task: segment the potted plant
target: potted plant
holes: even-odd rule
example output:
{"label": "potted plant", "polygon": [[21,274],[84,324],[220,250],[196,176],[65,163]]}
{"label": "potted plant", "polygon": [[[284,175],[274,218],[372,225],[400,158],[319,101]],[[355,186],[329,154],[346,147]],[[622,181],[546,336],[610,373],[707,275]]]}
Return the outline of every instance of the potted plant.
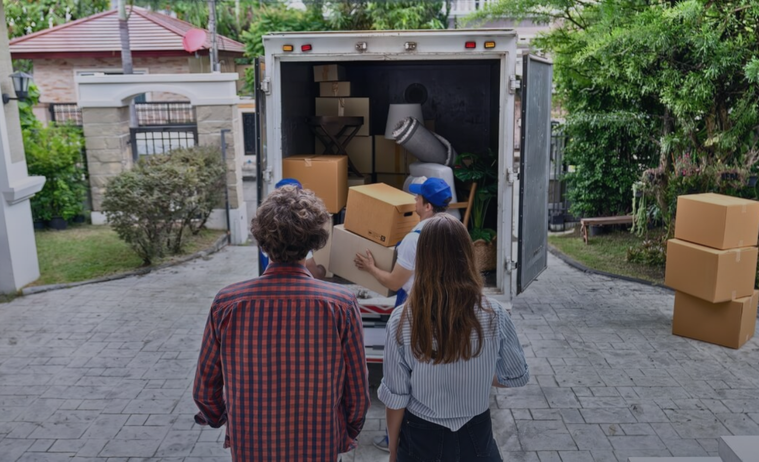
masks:
{"label": "potted plant", "polygon": [[470,233],[475,249],[475,255],[480,271],[489,271],[495,269],[497,260],[496,245],[496,231],[485,227],[485,221],[492,200],[496,198],[498,193],[497,158],[490,149],[481,154],[471,153],[463,153],[457,156],[454,167],[454,174],[456,178],[466,184],[477,183],[471,214]]}

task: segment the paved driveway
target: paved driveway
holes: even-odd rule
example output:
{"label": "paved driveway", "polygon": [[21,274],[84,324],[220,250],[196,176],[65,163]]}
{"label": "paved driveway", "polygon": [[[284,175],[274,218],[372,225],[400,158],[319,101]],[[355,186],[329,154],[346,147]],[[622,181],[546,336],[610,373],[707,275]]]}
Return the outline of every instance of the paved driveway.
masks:
{"label": "paved driveway", "polygon": [[[23,297],[0,306],[0,461],[230,461],[228,453],[221,448],[220,431],[194,426],[191,386],[198,347],[211,300],[220,287],[255,275],[255,247],[231,247],[205,259],[144,276]],[[549,256],[549,270],[514,303],[513,317],[528,355],[533,378],[526,388],[499,391],[493,397],[492,409],[496,438],[506,461],[624,461],[631,455],[716,456],[719,435],[759,435],[759,346],[756,338],[737,351],[676,337],[669,334],[673,296],[663,290],[582,273]],[[375,398],[359,448],[344,461],[385,461],[387,456],[370,445],[371,436],[382,433],[384,410]]]}

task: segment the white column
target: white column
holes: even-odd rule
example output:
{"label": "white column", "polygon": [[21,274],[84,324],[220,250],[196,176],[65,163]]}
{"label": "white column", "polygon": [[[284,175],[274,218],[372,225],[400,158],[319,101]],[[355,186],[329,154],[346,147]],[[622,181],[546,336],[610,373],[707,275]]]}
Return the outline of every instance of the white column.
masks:
{"label": "white column", "polygon": [[[41,189],[45,182],[45,177],[29,177],[23,150],[17,105],[14,100],[0,109],[0,293],[8,293],[15,292],[39,277],[39,268],[29,198]],[[15,96],[9,76],[13,72],[11,62],[4,11],[0,2],[0,91]]]}

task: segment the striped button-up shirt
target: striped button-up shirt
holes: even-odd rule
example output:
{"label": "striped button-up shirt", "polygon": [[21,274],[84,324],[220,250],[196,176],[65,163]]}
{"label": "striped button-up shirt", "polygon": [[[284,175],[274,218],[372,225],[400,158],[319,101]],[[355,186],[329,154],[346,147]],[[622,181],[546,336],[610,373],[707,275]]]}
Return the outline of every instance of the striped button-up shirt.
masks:
{"label": "striped button-up shirt", "polygon": [[[407,319],[402,322],[402,307],[395,309],[387,323],[387,340],[385,345],[382,382],[378,391],[379,398],[389,409],[408,409],[411,413],[428,421],[456,431],[473,417],[486,411],[489,407],[490,393],[494,376],[502,386],[519,387],[526,385],[529,379],[528,367],[514,327],[508,314],[497,302],[483,297],[483,305],[489,306],[494,312],[478,311],[478,317],[483,330],[482,350],[477,357],[448,364],[437,364],[421,362],[416,359],[410,347],[411,328]],[[396,335],[398,328],[402,330],[402,342],[398,343]],[[476,343],[476,334],[472,332],[472,341]]]}
{"label": "striped button-up shirt", "polygon": [[195,417],[198,423],[218,427],[227,423],[227,444],[231,447],[233,461],[336,461],[338,454],[352,448],[363,425],[370,402],[362,325],[355,295],[338,285],[314,279],[303,266],[272,263],[261,277],[229,286],[218,293],[212,305],[205,329],[194,385],[194,399],[201,412]]}

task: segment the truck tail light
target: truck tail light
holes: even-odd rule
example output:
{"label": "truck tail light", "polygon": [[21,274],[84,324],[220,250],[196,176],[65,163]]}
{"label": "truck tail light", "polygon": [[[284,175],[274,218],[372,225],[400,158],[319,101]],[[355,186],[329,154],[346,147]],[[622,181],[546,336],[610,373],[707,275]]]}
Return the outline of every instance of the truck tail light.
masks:
{"label": "truck tail light", "polygon": [[496,43],[493,41],[488,41],[484,42],[484,48],[486,49],[490,49],[495,48]]}
{"label": "truck tail light", "polygon": [[465,44],[465,48],[468,49],[472,49],[476,48],[476,42],[474,41],[467,41]]}
{"label": "truck tail light", "polygon": [[312,45],[308,44],[305,44],[301,46],[301,51],[303,52],[307,52],[312,51]]}
{"label": "truck tail light", "polygon": [[283,49],[284,52],[292,52],[294,49],[293,45],[283,45],[282,49]]}

